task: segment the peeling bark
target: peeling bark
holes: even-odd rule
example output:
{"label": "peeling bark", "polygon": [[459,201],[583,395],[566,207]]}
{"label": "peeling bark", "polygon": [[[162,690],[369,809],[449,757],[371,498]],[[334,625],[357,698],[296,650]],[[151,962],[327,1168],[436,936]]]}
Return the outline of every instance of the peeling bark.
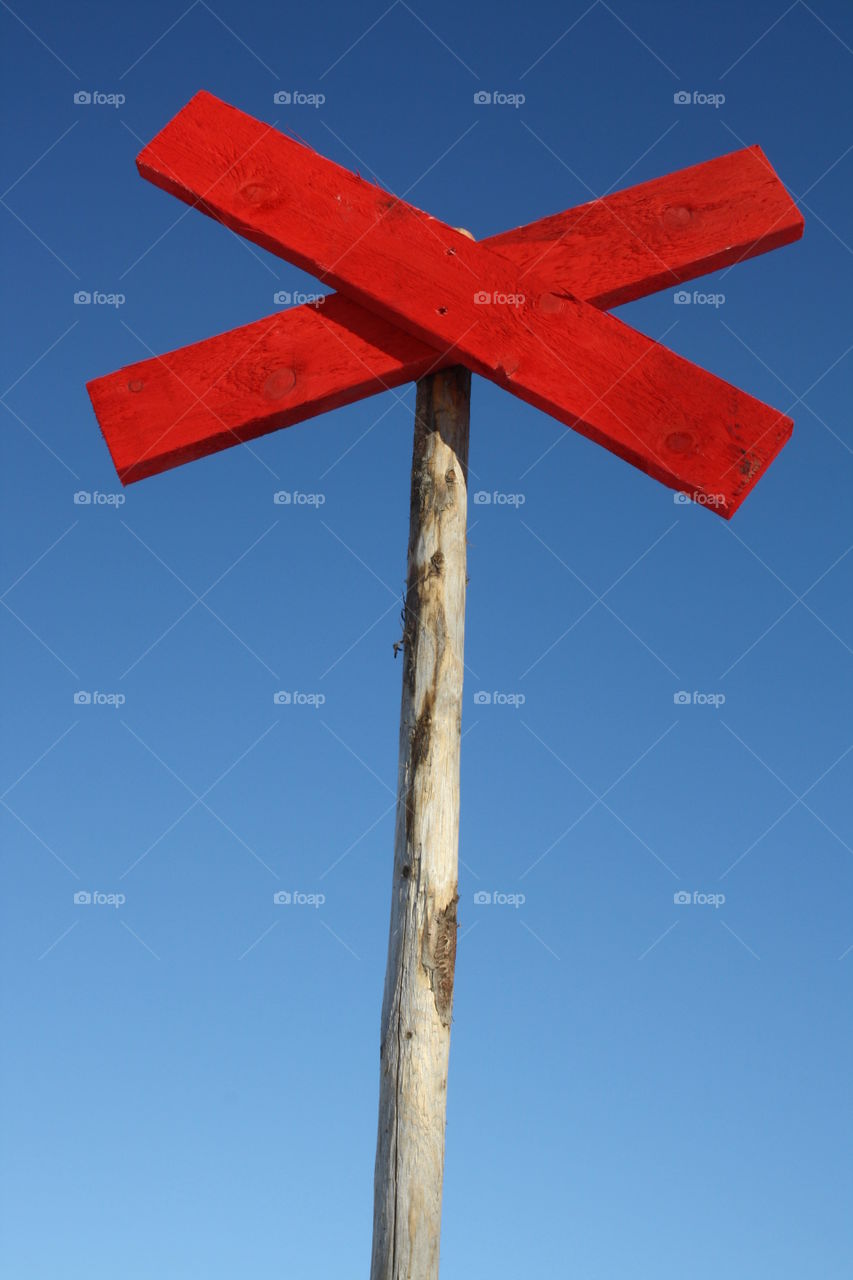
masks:
{"label": "peeling bark", "polygon": [[418,382],[410,506],[410,526],[403,640],[404,655],[391,922],[382,1016],[380,1102],[375,1178],[374,1229],[371,1280],[436,1280],[438,1275],[448,1067],[457,933],[460,727],[462,710],[470,373],[458,366]]}

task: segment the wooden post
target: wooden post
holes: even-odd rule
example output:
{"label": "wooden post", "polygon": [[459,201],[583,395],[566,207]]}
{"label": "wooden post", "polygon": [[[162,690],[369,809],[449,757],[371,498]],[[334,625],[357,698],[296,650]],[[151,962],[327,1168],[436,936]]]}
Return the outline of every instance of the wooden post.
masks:
{"label": "wooden post", "polygon": [[374,1195],[374,1225],[371,1280],[434,1280],[438,1278],[448,1070],[457,927],[459,785],[466,571],[467,475],[471,373],[455,366],[424,378],[417,383],[403,651],[404,660],[390,934],[381,1026],[381,1081]]}

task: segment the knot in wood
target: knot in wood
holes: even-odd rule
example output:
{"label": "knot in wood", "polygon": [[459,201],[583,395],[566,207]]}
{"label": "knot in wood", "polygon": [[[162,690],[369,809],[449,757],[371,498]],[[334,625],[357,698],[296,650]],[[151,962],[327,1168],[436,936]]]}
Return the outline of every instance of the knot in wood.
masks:
{"label": "knot in wood", "polygon": [[458,894],[454,893],[449,903],[430,918],[429,907],[423,942],[422,961],[429,975],[437,1013],[443,1025],[448,1028],[451,1024],[457,941],[457,912]]}

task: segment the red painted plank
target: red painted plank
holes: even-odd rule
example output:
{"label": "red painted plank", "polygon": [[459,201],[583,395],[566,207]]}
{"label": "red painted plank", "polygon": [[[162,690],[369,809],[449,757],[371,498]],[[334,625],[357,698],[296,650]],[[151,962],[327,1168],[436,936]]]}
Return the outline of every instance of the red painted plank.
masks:
{"label": "red painted plank", "polygon": [[[425,375],[435,364],[438,352],[340,295],[329,295],[320,314],[311,306],[296,307],[211,339],[127,367],[89,384],[90,395],[120,478],[125,484]],[[802,218],[759,148],[752,147],[664,176],[484,241],[524,271],[545,258],[560,287],[603,308],[635,298],[794,240],[802,233]],[[282,366],[294,369],[293,386],[278,378],[277,395],[270,399],[268,378]]]}
{"label": "red painted plank", "polygon": [[488,246],[525,270],[546,269],[554,285],[607,309],[796,241],[803,234],[803,218],[759,146],[753,146],[669,174],[489,239]]}
{"label": "red painted plank", "polygon": [[385,389],[402,385],[446,364],[435,350],[340,294],[330,294],[323,304],[299,306],[170,353],[129,366],[88,383],[88,392],[120,478],[125,485],[238,443],[296,423]]}
{"label": "red painted plank", "polygon": [[[140,171],[165,189],[204,210],[245,237],[326,280],[373,311],[588,436],[667,485],[698,496],[729,517],[790,436],[792,421],[577,298],[555,294],[546,273],[527,274],[523,288],[516,271],[494,252],[208,94],[200,92],[138,157]],[[523,298],[519,305],[476,305],[481,290],[496,299]]]}
{"label": "red painted plank", "polygon": [[547,278],[528,275],[529,296],[522,305],[476,307],[471,284],[502,297],[520,292],[516,273],[492,253],[248,117],[202,93],[144,151],[139,166],[159,184],[202,207],[250,238],[343,286],[349,294],[434,345],[450,347],[474,368],[581,430],[666,483],[719,501],[718,510],[730,515],[787,436],[791,424],[784,418],[576,299],[556,296]]}

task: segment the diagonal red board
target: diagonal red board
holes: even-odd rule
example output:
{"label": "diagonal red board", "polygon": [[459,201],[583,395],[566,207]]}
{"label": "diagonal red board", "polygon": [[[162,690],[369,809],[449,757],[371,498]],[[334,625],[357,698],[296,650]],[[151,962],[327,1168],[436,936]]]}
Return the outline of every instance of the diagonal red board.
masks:
{"label": "diagonal red board", "polygon": [[[437,351],[341,295],[329,295],[320,308],[301,306],[150,360],[139,362],[89,384],[90,394],[119,475],[127,483],[422,376],[437,366]],[[484,241],[523,271],[545,268],[556,287],[601,307],[614,306],[787,243],[802,235],[803,220],[760,148],[752,147],[684,169]],[[293,370],[292,381],[281,369]]]}

